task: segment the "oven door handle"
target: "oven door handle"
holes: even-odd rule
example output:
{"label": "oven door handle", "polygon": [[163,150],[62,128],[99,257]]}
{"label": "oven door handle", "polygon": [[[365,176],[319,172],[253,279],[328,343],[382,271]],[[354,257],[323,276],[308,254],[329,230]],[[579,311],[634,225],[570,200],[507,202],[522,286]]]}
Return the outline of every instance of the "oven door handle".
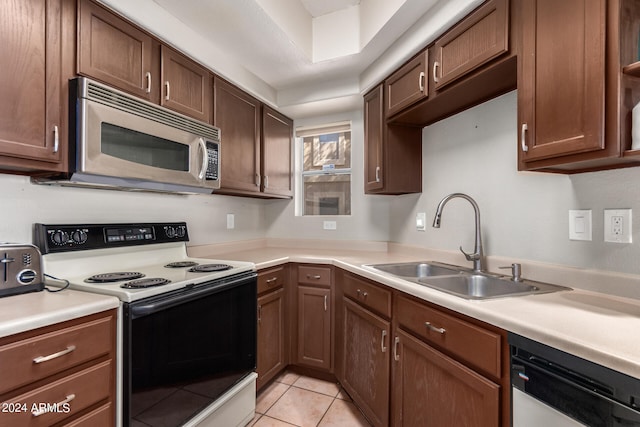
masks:
{"label": "oven door handle", "polygon": [[256,286],[257,275],[254,271],[237,277],[216,280],[199,284],[181,289],[176,292],[171,292],[154,297],[138,302],[130,303],[128,313],[131,320],[153,314],[160,311],[164,310],[213,294],[247,284],[253,280],[253,286]]}

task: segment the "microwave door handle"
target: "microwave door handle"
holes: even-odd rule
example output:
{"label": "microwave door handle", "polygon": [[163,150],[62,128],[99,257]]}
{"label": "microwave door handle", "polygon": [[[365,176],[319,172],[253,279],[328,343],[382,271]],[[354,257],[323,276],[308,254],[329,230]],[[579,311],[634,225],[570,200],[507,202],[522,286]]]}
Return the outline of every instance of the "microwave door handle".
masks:
{"label": "microwave door handle", "polygon": [[200,138],[199,143],[203,151],[202,164],[201,170],[198,176],[199,180],[204,180],[207,169],[208,163],[208,153],[205,141],[203,138]]}

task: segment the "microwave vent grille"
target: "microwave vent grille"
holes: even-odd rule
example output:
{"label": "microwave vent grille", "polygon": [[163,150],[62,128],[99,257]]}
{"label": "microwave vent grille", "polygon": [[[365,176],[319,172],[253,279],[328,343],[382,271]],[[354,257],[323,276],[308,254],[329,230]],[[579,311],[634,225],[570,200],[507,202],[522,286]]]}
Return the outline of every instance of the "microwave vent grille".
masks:
{"label": "microwave vent grille", "polygon": [[101,103],[157,122],[205,137],[215,141],[220,141],[220,131],[218,128],[173,112],[164,108],[132,97],[104,86],[88,82],[86,95],[87,99]]}

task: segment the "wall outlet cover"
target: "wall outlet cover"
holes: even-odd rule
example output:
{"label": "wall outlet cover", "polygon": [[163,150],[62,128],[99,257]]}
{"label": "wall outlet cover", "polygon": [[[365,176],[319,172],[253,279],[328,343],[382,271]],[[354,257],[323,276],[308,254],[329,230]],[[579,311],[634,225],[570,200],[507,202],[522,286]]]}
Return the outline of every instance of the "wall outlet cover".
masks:
{"label": "wall outlet cover", "polygon": [[422,212],[416,214],[416,229],[419,231],[426,231],[426,213]]}
{"label": "wall outlet cover", "polygon": [[336,221],[324,221],[323,224],[323,229],[326,230],[335,230],[337,229],[337,225]]}
{"label": "wall outlet cover", "polygon": [[604,242],[621,243],[632,243],[632,209],[604,209]]}

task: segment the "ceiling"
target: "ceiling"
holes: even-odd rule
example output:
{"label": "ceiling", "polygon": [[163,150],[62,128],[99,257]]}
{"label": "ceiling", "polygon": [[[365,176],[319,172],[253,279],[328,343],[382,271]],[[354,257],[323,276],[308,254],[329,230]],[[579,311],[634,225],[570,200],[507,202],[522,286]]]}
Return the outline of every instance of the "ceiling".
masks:
{"label": "ceiling", "polygon": [[[190,54],[214,70],[295,119],[361,107],[362,92],[372,79],[385,77],[380,72],[389,73],[389,66],[384,66],[365,82],[363,77],[381,57],[391,57],[391,66],[398,66],[425,45],[425,38],[438,34],[451,15],[465,13],[482,0],[188,0],[139,0],[133,3],[126,0],[100,0]],[[185,31],[167,33],[166,28],[175,29],[177,25],[166,26],[170,20],[179,21]],[[407,40],[406,33],[410,30],[430,34]],[[211,51],[221,52],[216,58],[224,58],[224,63],[212,64]],[[206,53],[199,57],[204,48],[209,50],[209,59]],[[404,36],[402,48],[396,47]]]}

